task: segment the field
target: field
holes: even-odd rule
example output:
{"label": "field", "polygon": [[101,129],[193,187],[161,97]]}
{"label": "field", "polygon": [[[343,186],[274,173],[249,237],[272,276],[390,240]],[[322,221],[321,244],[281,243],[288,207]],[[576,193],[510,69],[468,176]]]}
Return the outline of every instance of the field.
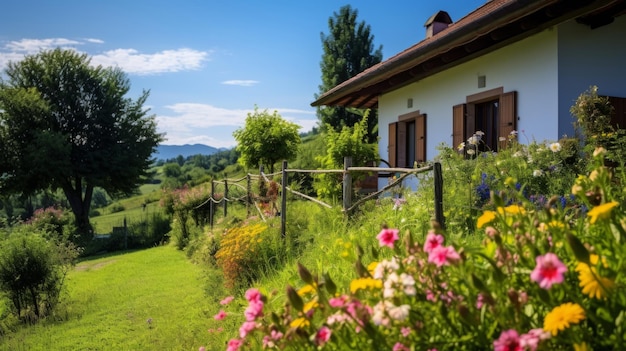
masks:
{"label": "field", "polygon": [[210,304],[205,293],[207,284],[201,268],[191,263],[183,253],[170,246],[165,246],[142,251],[114,254],[80,262],[67,278],[67,292],[62,305],[56,315],[36,325],[19,327],[17,332],[6,335],[0,340],[0,350],[191,350],[197,350],[199,346],[207,341],[207,321],[211,318],[207,308]]}

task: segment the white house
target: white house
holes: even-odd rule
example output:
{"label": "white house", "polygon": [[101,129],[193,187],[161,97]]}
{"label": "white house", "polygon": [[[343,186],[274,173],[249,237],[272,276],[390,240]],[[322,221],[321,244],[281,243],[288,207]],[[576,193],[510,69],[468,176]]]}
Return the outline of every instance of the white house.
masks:
{"label": "white house", "polygon": [[572,117],[569,111],[575,99],[592,85],[598,86],[600,95],[611,96],[616,109],[615,122],[626,128],[626,104],[621,97],[626,97],[626,15],[626,0],[611,1],[551,0],[492,0],[455,22],[442,10],[426,21],[426,37],[418,43],[329,90],[313,102],[313,106],[347,106],[361,108],[377,108],[379,119],[379,155],[395,167],[413,167],[414,161],[425,162],[436,156],[436,149],[442,142],[455,147],[478,130],[485,132],[484,140],[494,150],[498,149],[499,137],[506,136],[514,129],[520,132],[520,140],[557,140],[564,135],[573,135]]}

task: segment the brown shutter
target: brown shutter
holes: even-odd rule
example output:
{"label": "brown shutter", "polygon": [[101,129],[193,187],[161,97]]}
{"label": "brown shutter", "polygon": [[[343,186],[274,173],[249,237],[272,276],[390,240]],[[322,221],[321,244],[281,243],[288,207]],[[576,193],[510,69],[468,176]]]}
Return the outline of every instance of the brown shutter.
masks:
{"label": "brown shutter", "polygon": [[503,137],[508,139],[509,134],[516,129],[517,114],[516,107],[516,91],[505,93],[500,96],[500,100],[499,133],[498,137]]}
{"label": "brown shutter", "polygon": [[466,110],[467,108],[466,104],[461,104],[459,105],[453,106],[453,124],[452,143],[452,147],[456,149],[466,138],[465,133]]}
{"label": "brown shutter", "polygon": [[426,115],[422,114],[417,117],[415,121],[415,136],[416,140],[415,151],[415,158],[418,163],[424,163],[426,160]]}
{"label": "brown shutter", "polygon": [[388,140],[389,140],[388,145],[388,160],[390,167],[397,167],[396,153],[397,145],[397,122],[389,123]]}
{"label": "brown shutter", "polygon": [[618,129],[626,129],[626,98],[614,97],[608,96],[609,103],[614,107],[614,112],[611,118],[611,125]]}
{"label": "brown shutter", "polygon": [[397,122],[396,157],[396,163],[397,167],[407,167],[407,157],[406,153],[407,149],[407,123],[401,122]]}

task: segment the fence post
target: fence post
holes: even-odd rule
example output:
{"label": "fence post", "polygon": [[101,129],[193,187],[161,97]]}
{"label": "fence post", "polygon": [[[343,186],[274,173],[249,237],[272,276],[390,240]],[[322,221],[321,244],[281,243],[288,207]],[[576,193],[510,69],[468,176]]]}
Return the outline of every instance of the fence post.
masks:
{"label": "fence post", "polygon": [[441,227],[441,228],[445,229],[445,220],[443,212],[443,178],[441,164],[435,161],[433,171],[434,169],[434,178],[435,206],[435,218]]}
{"label": "fence post", "polygon": [[250,217],[251,211],[250,207],[251,205],[252,198],[251,193],[251,177],[249,173],[246,175],[247,183],[247,199],[246,203],[247,217]]}
{"label": "fence post", "polygon": [[224,195],[222,201],[224,202],[223,206],[223,210],[224,218],[226,218],[227,214],[227,206],[228,190],[228,186],[227,179],[224,179]]}
{"label": "fence post", "polygon": [[343,207],[344,211],[351,207],[352,203],[352,177],[349,171],[348,173],[348,168],[352,166],[352,157],[344,157],[344,162],[343,185]]}
{"label": "fence post", "polygon": [[280,212],[281,218],[281,237],[284,239],[286,236],[286,223],[287,201],[287,184],[288,178],[286,170],[287,168],[287,161],[283,159],[282,166],[282,179],[281,202],[281,208]]}
{"label": "fence post", "polygon": [[209,216],[210,228],[213,229],[214,221],[214,180],[212,177],[211,184],[210,194],[209,205]]}

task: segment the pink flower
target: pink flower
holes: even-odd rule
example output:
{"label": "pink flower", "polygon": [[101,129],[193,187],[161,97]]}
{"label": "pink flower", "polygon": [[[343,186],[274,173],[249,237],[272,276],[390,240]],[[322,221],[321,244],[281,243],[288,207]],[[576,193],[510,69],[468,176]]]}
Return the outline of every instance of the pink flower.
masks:
{"label": "pink flower", "polygon": [[341,308],[345,306],[348,300],[348,298],[346,295],[342,295],[342,296],[329,299],[329,305],[334,308]]}
{"label": "pink flower", "polygon": [[315,341],[318,346],[321,346],[328,342],[331,336],[332,332],[328,327],[324,326],[323,327],[319,329],[315,337]]}
{"label": "pink flower", "polygon": [[401,333],[404,337],[408,337],[410,334],[412,330],[410,329],[412,328],[406,327],[402,327],[401,329]]}
{"label": "pink flower", "polygon": [[200,346],[202,347],[199,347],[198,351],[206,351],[206,348],[204,346]]}
{"label": "pink flower", "polygon": [[554,253],[548,253],[544,255],[536,257],[536,266],[530,276],[532,280],[538,283],[541,288],[546,289],[550,289],[553,284],[562,283],[564,279],[564,274],[567,270],[567,268]]}
{"label": "pink flower", "polygon": [[262,296],[258,289],[254,288],[251,288],[246,291],[245,296],[248,302],[261,302]]}
{"label": "pink flower", "polygon": [[384,228],[386,229],[382,229],[380,233],[376,237],[379,241],[380,246],[388,246],[388,247],[393,249],[394,248],[394,244],[399,238],[398,234],[399,230],[395,229],[390,229]]}
{"label": "pink flower", "polygon": [[523,350],[520,344],[520,340],[518,332],[513,329],[509,329],[511,330],[503,331],[498,339],[494,341],[494,351],[523,351]]}
{"label": "pink flower", "polygon": [[236,339],[230,339],[227,345],[227,351],[238,351],[241,346],[242,346],[243,342],[242,340]]}
{"label": "pink flower", "polygon": [[253,321],[259,317],[261,317],[264,304],[263,302],[259,300],[260,301],[254,302],[256,301],[251,301],[248,306],[244,312],[247,321]]}
{"label": "pink flower", "polygon": [[257,324],[253,321],[245,321],[241,326],[239,330],[239,334],[242,339],[246,337],[247,333],[248,334],[255,329],[256,325]]}
{"label": "pink flower", "polygon": [[443,245],[444,239],[445,238],[441,235],[436,234],[432,231],[427,234],[426,240],[424,244],[424,251],[428,253],[440,246]]}
{"label": "pink flower", "polygon": [[214,314],[214,319],[217,320],[223,320],[227,315],[225,311],[224,310],[220,310],[215,316]]}
{"label": "pink flower", "polygon": [[448,246],[446,247],[442,246],[438,246],[429,253],[428,262],[433,263],[440,267],[444,265],[448,265],[459,260],[460,260],[460,256],[452,246]]}
{"label": "pink flower", "polygon": [[227,297],[226,297],[222,300],[220,302],[221,305],[226,305],[233,301],[234,297],[233,296],[229,296]]}
{"label": "pink flower", "polygon": [[410,351],[410,349],[406,346],[403,344],[399,342],[397,342],[393,347],[392,351]]}
{"label": "pink flower", "polygon": [[550,332],[546,332],[540,328],[530,330],[528,333],[520,335],[520,346],[525,350],[536,351],[540,342],[549,338],[550,338],[551,334]]}

